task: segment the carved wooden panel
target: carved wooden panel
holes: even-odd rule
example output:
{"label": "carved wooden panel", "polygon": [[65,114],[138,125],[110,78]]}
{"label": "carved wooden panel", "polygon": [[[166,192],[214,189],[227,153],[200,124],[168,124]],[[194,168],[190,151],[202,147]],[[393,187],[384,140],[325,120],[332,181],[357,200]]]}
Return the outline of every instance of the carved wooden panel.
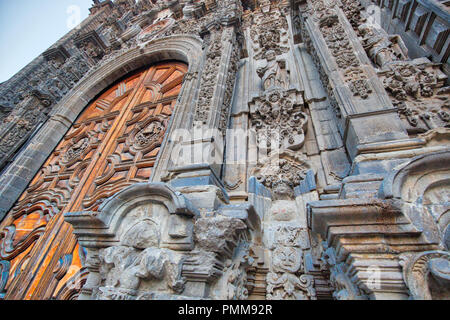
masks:
{"label": "carved wooden panel", "polygon": [[155,65],[146,70],[137,72],[109,88],[87,107],[62,140],[0,226],[0,299],[75,299],[86,278],[86,271],[82,268],[85,252],[77,243],[70,226],[64,222],[63,214],[69,212],[96,211],[103,201],[131,184],[148,181],[157,157],[187,69],[185,63],[169,62]]}

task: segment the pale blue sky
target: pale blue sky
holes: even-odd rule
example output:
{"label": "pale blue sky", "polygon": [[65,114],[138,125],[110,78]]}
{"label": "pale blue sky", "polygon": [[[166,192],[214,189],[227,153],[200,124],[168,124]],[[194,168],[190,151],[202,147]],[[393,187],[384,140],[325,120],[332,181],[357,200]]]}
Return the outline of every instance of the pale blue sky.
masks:
{"label": "pale blue sky", "polygon": [[70,30],[68,26],[74,19],[74,11],[68,13],[68,9],[72,6],[79,6],[81,19],[86,18],[89,13],[89,9],[92,5],[92,0],[0,0],[0,41],[1,45],[0,56],[0,83],[6,81],[63,36]]}

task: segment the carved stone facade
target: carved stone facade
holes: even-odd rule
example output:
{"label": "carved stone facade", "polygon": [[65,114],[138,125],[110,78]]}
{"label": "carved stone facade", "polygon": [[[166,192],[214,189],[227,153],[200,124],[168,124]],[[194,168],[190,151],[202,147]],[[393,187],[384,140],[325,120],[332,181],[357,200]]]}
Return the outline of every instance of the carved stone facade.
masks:
{"label": "carved stone facade", "polygon": [[[449,259],[450,211],[450,92],[448,84],[448,7],[413,4],[408,1],[321,0],[190,0],[150,1],[148,0],[95,1],[89,17],[11,79],[0,85],[0,299],[177,300],[191,299],[278,300],[450,299]],[[406,32],[394,33],[391,25],[396,18],[418,35],[421,48],[429,47],[429,54],[417,55]],[[382,22],[387,11],[397,14],[389,24],[377,23],[377,11]]]}

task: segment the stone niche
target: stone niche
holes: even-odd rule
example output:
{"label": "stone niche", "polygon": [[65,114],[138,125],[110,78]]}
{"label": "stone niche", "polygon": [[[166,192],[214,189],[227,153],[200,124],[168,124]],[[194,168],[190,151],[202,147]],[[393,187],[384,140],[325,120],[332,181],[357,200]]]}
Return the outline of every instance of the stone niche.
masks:
{"label": "stone niche", "polygon": [[[129,187],[108,200],[99,208],[99,212],[82,212],[65,214],[65,220],[73,225],[79,242],[87,251],[86,267],[89,271],[89,276],[80,296],[79,300],[159,300],[216,298],[222,294],[213,294],[211,290],[222,276],[228,277],[224,268],[226,259],[232,259],[243,246],[248,248],[251,244],[254,230],[260,230],[258,217],[252,206],[225,206],[205,217],[201,216],[197,208],[181,193],[162,183],[140,183]],[[239,286],[245,289],[245,283]]]}

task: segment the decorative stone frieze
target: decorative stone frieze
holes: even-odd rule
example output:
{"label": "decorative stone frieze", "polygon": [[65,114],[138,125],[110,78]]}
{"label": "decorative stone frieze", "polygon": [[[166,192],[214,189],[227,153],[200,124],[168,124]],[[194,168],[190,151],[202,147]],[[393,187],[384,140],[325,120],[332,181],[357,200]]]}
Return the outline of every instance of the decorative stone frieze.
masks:
{"label": "decorative stone frieze", "polygon": [[404,61],[394,62],[378,73],[398,110],[400,117],[405,121],[405,125],[410,133],[419,133],[440,127],[447,127],[450,120],[450,116],[449,99],[448,95],[449,89],[445,85],[447,77],[439,68],[439,66],[430,62],[426,58],[409,61]]}

